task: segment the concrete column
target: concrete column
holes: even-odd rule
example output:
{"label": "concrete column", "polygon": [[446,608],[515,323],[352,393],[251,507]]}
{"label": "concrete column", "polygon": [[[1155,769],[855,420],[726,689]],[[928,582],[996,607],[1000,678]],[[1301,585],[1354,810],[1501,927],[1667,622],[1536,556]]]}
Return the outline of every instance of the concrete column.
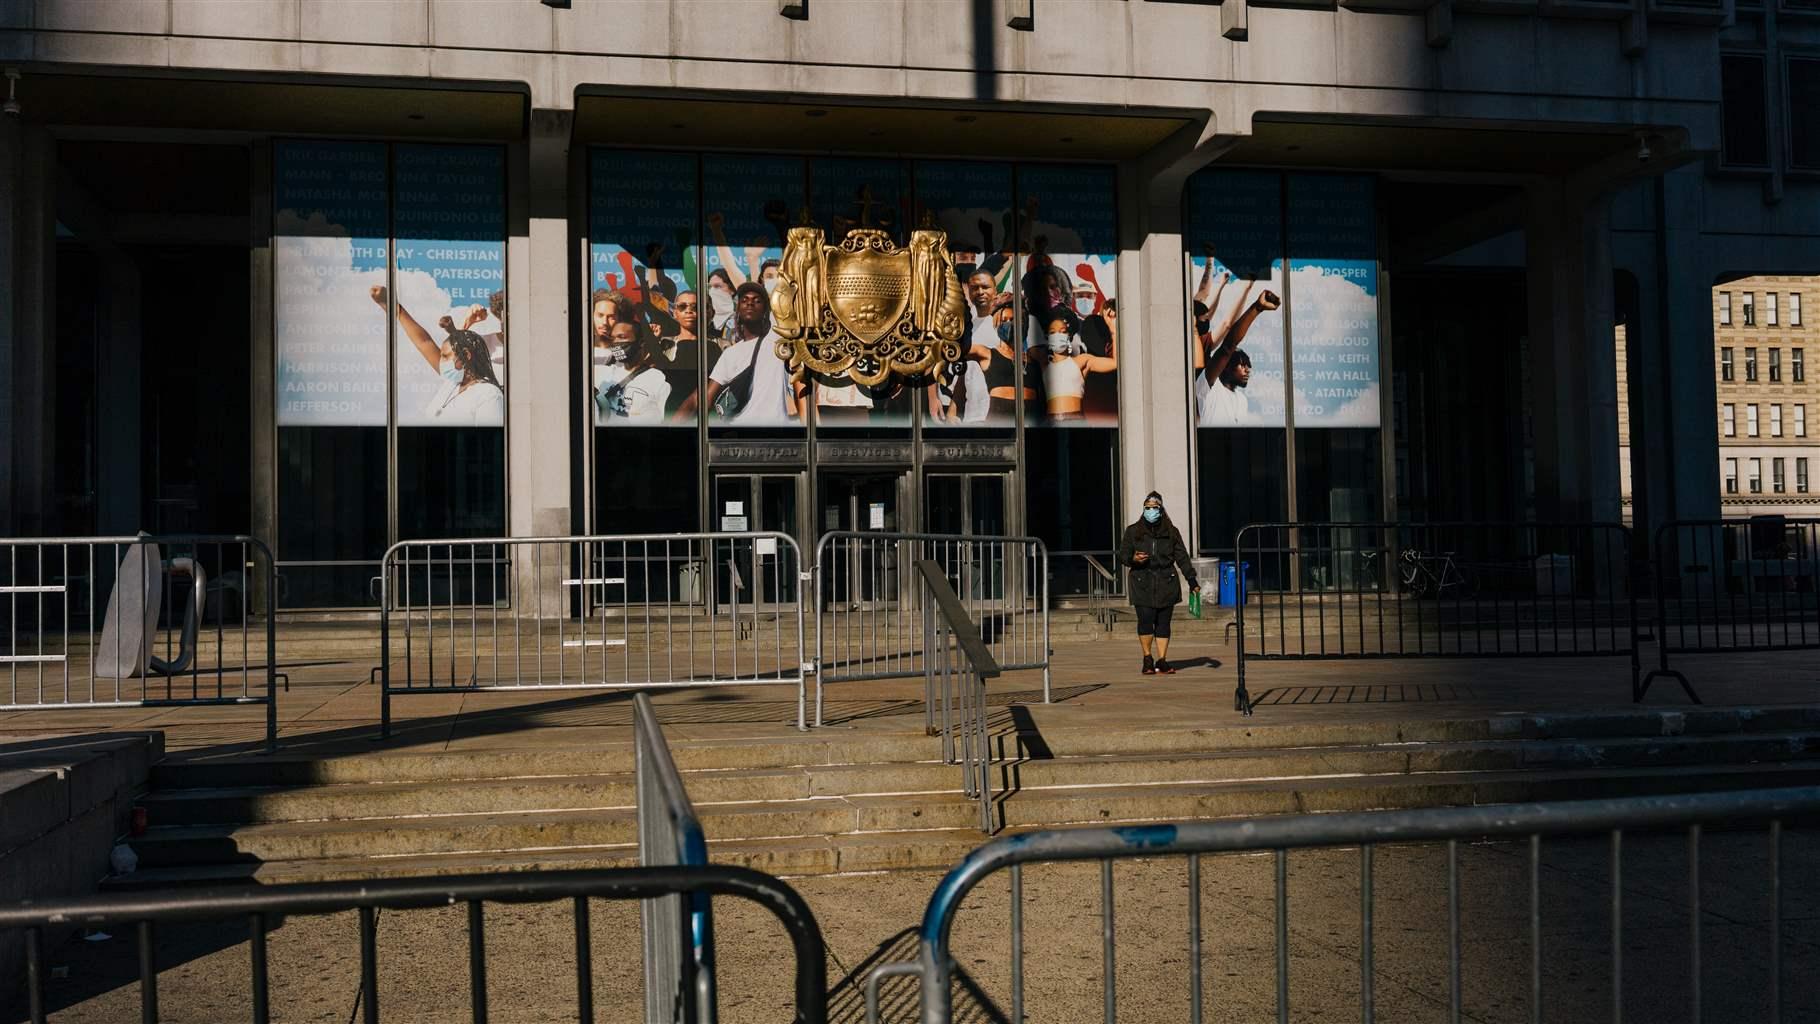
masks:
{"label": "concrete column", "polygon": [[[1703,251],[1700,235],[1704,181],[1700,165],[1668,172],[1655,185],[1657,246],[1656,303],[1644,310],[1645,328],[1640,356],[1651,387],[1633,389],[1633,402],[1642,402],[1650,433],[1647,446],[1646,500],[1638,503],[1646,512],[1649,522],[1637,521],[1636,529],[1653,537],[1654,529],[1672,518],[1718,518],[1721,503],[1711,298],[1714,270]],[[1633,462],[1640,456],[1633,446]]]}
{"label": "concrete column", "polygon": [[1536,515],[1542,521],[1619,521],[1620,507],[1612,264],[1609,245],[1610,195],[1579,195],[1555,179],[1535,184],[1528,190],[1525,233],[1528,256],[1529,352],[1534,385],[1532,397],[1536,456]]}
{"label": "concrete column", "polygon": [[43,128],[23,125],[19,132],[15,241],[17,291],[14,296],[10,408],[11,490],[6,503],[12,507],[11,532],[15,535],[42,535],[54,530],[49,514],[52,481],[54,366],[51,358],[55,335],[55,210],[56,178],[55,142]]}
{"label": "concrete column", "polygon": [[1196,551],[1194,503],[1195,474],[1187,338],[1188,313],[1183,241],[1186,178],[1229,148],[1233,140],[1213,139],[1208,126],[1188,128],[1144,156],[1120,165],[1118,186],[1121,239],[1118,270],[1119,320],[1118,346],[1121,431],[1120,465],[1122,524],[1136,520],[1147,492],[1159,490],[1191,549]]}
{"label": "concrete column", "polygon": [[129,535],[142,530],[153,531],[156,525],[145,517],[144,490],[157,484],[142,473],[142,401],[141,276],[132,259],[111,244],[98,245],[99,300],[96,319],[98,333],[96,380],[97,402],[95,527],[97,533]]}
{"label": "concrete column", "polygon": [[[17,237],[21,214],[23,130],[15,117],[0,117],[0,427],[9,438],[17,436],[17,426],[12,417],[17,406],[14,376],[14,361],[20,335],[19,312],[21,308],[21,269]],[[0,536],[17,536],[15,503],[13,499],[14,457],[13,444],[9,441],[0,444]]]}
{"label": "concrete column", "polygon": [[[509,238],[507,248],[507,300],[510,533],[514,536],[561,536],[570,533],[574,497],[571,492],[570,422],[573,391],[570,386],[572,269],[569,222],[569,146],[572,116],[568,111],[535,110],[528,141],[510,147]],[[562,610],[561,566],[546,555],[541,579],[531,559],[518,559],[519,594],[540,594],[547,614]],[[528,615],[533,609],[522,602],[517,612]]]}

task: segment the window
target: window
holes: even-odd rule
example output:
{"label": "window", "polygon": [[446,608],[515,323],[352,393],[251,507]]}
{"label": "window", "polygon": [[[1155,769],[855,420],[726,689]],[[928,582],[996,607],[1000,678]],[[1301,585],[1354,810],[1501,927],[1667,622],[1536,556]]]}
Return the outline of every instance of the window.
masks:
{"label": "window", "polygon": [[1779,348],[1772,347],[1768,350],[1769,360],[1768,372],[1770,382],[1781,382],[1781,354]]}
{"label": "window", "polygon": [[1756,382],[1758,378],[1757,357],[1757,350],[1753,347],[1746,347],[1745,352],[1745,381],[1750,382]]}
{"label": "window", "polygon": [[1807,493],[1809,489],[1808,458],[1798,456],[1795,460],[1796,482],[1796,493]]}
{"label": "window", "polygon": [[1748,462],[1748,479],[1747,484],[1749,493],[1756,494],[1762,493],[1761,467],[1762,460],[1758,458],[1750,458]]}
{"label": "window", "polygon": [[1726,403],[1722,407],[1723,436],[1730,437],[1736,436],[1736,425],[1735,408],[1734,404]]}
{"label": "window", "polygon": [[1820,58],[1790,58],[1786,64],[1787,91],[1785,108],[1789,113],[1789,167],[1800,170],[1820,170]]}
{"label": "window", "polygon": [[1726,458],[1725,463],[1725,494],[1738,494],[1738,458]]}
{"label": "window", "polygon": [[1770,407],[1770,437],[1782,437],[1782,405],[1773,403]]}
{"label": "window", "polygon": [[1756,325],[1754,302],[1754,292],[1747,292],[1742,293],[1741,309],[1743,326],[1749,327]]}
{"label": "window", "polygon": [[1732,325],[1732,298],[1730,292],[1719,292],[1719,324],[1724,325]]}
{"label": "window", "polygon": [[1797,327],[1802,326],[1801,307],[1801,293],[1791,293],[1788,297],[1789,319],[1789,326]]}
{"label": "window", "polygon": [[1785,458],[1778,457],[1772,459],[1772,492],[1777,493],[1784,493],[1786,489],[1785,480]]}
{"label": "window", "polygon": [[1766,316],[1766,325],[1775,327],[1778,323],[1778,294],[1770,291],[1766,296],[1765,312]]}
{"label": "window", "polygon": [[1759,435],[1759,426],[1758,405],[1749,403],[1746,407],[1747,421],[1747,436],[1755,437]]}
{"label": "window", "polygon": [[1805,404],[1795,404],[1794,409],[1794,437],[1807,437],[1805,410]]}
{"label": "window", "polygon": [[1721,348],[1720,366],[1721,370],[1721,381],[1730,382],[1735,379],[1733,349],[1728,346]]}
{"label": "window", "polygon": [[1765,56],[1758,54],[1724,54],[1721,58],[1721,82],[1722,120],[1721,161],[1725,166],[1743,168],[1768,168],[1767,70]]}
{"label": "window", "polygon": [[1804,367],[1804,349],[1794,347],[1791,351],[1791,378],[1793,382],[1798,383],[1804,382],[1805,378]]}

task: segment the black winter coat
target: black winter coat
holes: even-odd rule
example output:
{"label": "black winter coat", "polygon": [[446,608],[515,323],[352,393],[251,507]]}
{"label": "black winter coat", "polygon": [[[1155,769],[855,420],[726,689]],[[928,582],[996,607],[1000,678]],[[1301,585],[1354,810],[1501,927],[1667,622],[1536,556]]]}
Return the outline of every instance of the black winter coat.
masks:
{"label": "black winter coat", "polygon": [[[1198,585],[1190,557],[1180,533],[1173,524],[1163,521],[1153,525],[1140,519],[1124,531],[1117,555],[1119,563],[1130,568],[1128,590],[1131,604],[1136,607],[1169,607],[1181,602],[1181,590],[1176,570],[1194,586]],[[1144,563],[1138,563],[1134,556],[1140,551],[1148,552],[1151,557]]]}

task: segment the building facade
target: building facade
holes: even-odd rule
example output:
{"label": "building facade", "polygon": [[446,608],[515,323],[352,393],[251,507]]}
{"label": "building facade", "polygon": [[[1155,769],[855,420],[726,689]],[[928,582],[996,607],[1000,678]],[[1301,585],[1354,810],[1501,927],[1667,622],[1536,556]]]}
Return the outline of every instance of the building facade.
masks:
{"label": "building facade", "polygon": [[[1221,551],[1244,522],[1286,520],[1618,519],[1625,495],[1639,523],[1713,514],[1720,505],[1712,281],[1816,272],[1812,43],[1820,37],[1801,1],[1397,0],[1210,4],[1151,0],[574,0],[567,8],[520,0],[0,0],[0,61],[15,76],[0,136],[0,386],[10,436],[0,452],[0,528],[10,534],[249,530],[275,547],[289,608],[366,607],[385,547],[405,538],[777,529],[807,545],[829,528],[1035,534],[1047,541],[1061,590],[1156,488],[1202,552]],[[902,244],[920,223],[943,227],[973,303],[966,358],[929,384],[876,392],[831,379],[794,387],[769,353],[769,294],[787,228],[806,221],[836,240],[867,226]],[[1622,460],[1615,323],[1625,326],[1623,436],[1648,457]]]}

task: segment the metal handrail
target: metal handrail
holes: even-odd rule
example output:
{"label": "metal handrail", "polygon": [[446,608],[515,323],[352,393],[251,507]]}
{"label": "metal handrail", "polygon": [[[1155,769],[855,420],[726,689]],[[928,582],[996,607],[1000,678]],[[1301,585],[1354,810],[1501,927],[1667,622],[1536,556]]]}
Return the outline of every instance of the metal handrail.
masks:
{"label": "metal handrail", "polygon": [[[1694,794],[1440,808],[1288,815],[1246,819],[1043,831],[996,839],[974,850],[944,876],[929,899],[919,930],[918,960],[880,965],[867,979],[868,1021],[878,1022],[878,984],[885,978],[913,975],[919,978],[922,1024],[950,1024],[953,974],[950,943],[955,918],[967,895],[994,871],[1010,869],[1012,894],[1012,1020],[1023,1020],[1021,869],[1024,864],[1094,860],[1101,861],[1107,1007],[1112,1006],[1115,945],[1110,914],[1113,902],[1111,862],[1118,859],[1188,856],[1191,891],[1198,887],[1199,854],[1271,851],[1277,855],[1277,970],[1280,1019],[1287,1019],[1288,959],[1285,908],[1286,853],[1291,849],[1359,847],[1363,853],[1361,883],[1366,933],[1359,955],[1368,978],[1372,953],[1369,908],[1372,898],[1371,851],[1381,844],[1445,841],[1451,845],[1461,839],[1529,839],[1530,877],[1537,878],[1542,836],[1607,833],[1612,837],[1614,864],[1620,838],[1628,831],[1683,827],[1690,828],[1690,856],[1698,860],[1698,838],[1704,826],[1770,822],[1772,842],[1779,842],[1783,820],[1820,814],[1820,786]],[[1780,990],[1780,903],[1771,906],[1772,987]],[[1201,1020],[1202,957],[1190,953],[1192,1020]],[[1201,937],[1197,897],[1190,895],[1190,947],[1198,951]],[[1618,955],[1622,895],[1613,878],[1614,955]],[[1532,944],[1541,941],[1539,905],[1531,905]],[[1540,952],[1532,949],[1533,992],[1540,993]],[[1781,892],[1779,859],[1772,853],[1772,892]],[[1450,856],[1450,890],[1457,892],[1458,861]],[[1459,954],[1458,918],[1454,918],[1453,957]],[[1699,919],[1697,884],[1693,917]],[[1532,881],[1531,901],[1540,899]],[[1369,985],[1362,999],[1371,1006]]]}
{"label": "metal handrail", "polygon": [[[672,896],[642,903],[646,1017],[648,1024],[668,1024],[680,1015],[672,1002],[681,1002],[680,1018],[711,1023],[717,1018],[711,903],[705,896]],[[640,864],[646,867],[701,867],[709,863],[704,831],[673,760],[648,693],[634,694],[635,778]]]}
{"label": "metal handrail", "polygon": [[[926,699],[932,707],[939,678],[944,761],[962,766],[962,793],[978,799],[982,832],[992,833],[990,766],[991,753],[986,731],[986,680],[1001,675],[1001,667],[979,635],[978,629],[948,582],[943,566],[930,559],[917,560],[916,569],[923,579],[925,595],[940,614],[924,618]],[[949,643],[951,637],[960,657]]]}
{"label": "metal handrail", "polygon": [[1094,574],[1089,578],[1089,609],[1094,621],[1098,622],[1105,631],[1111,632],[1115,625],[1115,617],[1111,607],[1111,597],[1117,585],[1119,577],[1102,565],[1094,555],[1083,553],[1082,557]]}

